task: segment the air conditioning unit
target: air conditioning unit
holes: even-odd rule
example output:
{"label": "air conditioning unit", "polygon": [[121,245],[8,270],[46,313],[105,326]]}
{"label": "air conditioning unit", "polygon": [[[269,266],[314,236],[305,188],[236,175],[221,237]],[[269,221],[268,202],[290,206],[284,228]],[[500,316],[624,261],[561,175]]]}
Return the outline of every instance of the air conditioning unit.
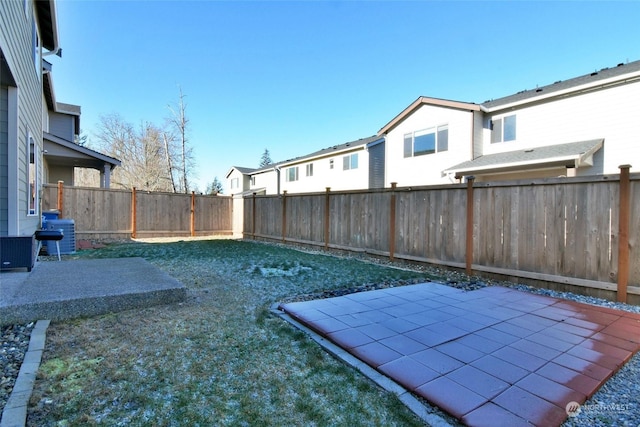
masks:
{"label": "air conditioning unit", "polygon": [[[76,252],[75,223],[73,219],[59,219],[55,220],[48,220],[46,223],[46,230],[63,230],[64,237],[59,242],[60,254],[73,254]],[[47,241],[42,244],[46,243],[47,249],[47,253],[50,255],[57,255],[56,242],[54,241]]]}
{"label": "air conditioning unit", "polygon": [[26,268],[29,272],[33,267],[36,255],[35,254],[35,243],[33,236],[2,236],[0,239],[0,269]]}

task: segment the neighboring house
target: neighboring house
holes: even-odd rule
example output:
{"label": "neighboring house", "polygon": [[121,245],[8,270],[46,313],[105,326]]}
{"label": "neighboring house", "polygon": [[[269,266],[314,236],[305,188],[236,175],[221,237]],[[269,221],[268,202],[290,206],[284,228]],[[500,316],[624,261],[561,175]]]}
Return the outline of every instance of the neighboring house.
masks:
{"label": "neighboring house", "polygon": [[473,175],[477,181],[485,181],[607,174],[618,174],[620,165],[631,163],[640,156],[640,121],[637,116],[640,111],[640,61],[635,61],[505,97],[480,104],[427,97],[420,97],[379,130],[378,135],[333,147],[257,170],[238,168],[232,169],[227,177],[235,180],[236,194],[269,194],[315,192],[323,191],[328,187],[335,191],[390,187],[393,182],[401,186],[434,185],[461,182],[464,177]]}
{"label": "neighboring house", "polygon": [[55,4],[53,0],[45,1],[0,1],[0,236],[31,236],[40,225],[41,216],[39,199],[41,185],[43,181],[43,131],[47,108],[43,92],[43,48],[50,55],[59,51]]}
{"label": "neighboring house", "polygon": [[229,195],[233,196],[236,195],[241,194],[247,190],[250,186],[251,174],[256,171],[256,169],[233,166],[228,172],[226,176],[229,191]]}
{"label": "neighboring house", "polygon": [[389,187],[394,182],[402,186],[437,184],[451,182],[441,174],[445,167],[456,164],[472,157],[472,139],[481,137],[482,114],[477,104],[424,97],[420,97],[380,130],[378,135],[386,137],[386,172],[385,187]]}
{"label": "neighboring house", "polygon": [[110,188],[111,173],[115,167],[121,164],[120,160],[108,156],[75,143],[80,133],[80,106],[55,102],[52,89],[47,97],[47,85],[45,85],[45,96],[48,108],[48,121],[45,125],[45,130],[43,134],[44,144],[44,182],[53,183],[63,181],[65,185],[75,186],[75,168],[87,168],[99,170],[100,175],[100,188]]}
{"label": "neighboring house", "polygon": [[298,193],[321,192],[329,188],[333,191],[375,188],[381,188],[384,184],[384,138],[373,136],[323,149],[294,159],[272,164],[260,169],[253,169],[233,167],[226,176],[232,194],[250,195],[254,193],[270,195],[286,192],[290,194]]}
{"label": "neighboring house", "polygon": [[280,163],[276,167],[280,175],[279,179],[281,190],[290,193],[304,193],[325,191],[328,187],[333,191],[365,189],[370,188],[369,177],[370,158],[369,147],[378,145],[384,139],[377,136],[373,136],[330,147],[313,153]]}
{"label": "neighboring house", "polygon": [[640,158],[640,121],[637,117],[640,107],[640,60],[579,77],[478,104],[421,97],[381,129],[378,135],[386,137],[387,157],[385,187],[396,181],[399,186],[439,184],[457,182],[466,176],[473,175],[479,181],[607,174],[618,174],[620,165],[634,162],[633,158]]}

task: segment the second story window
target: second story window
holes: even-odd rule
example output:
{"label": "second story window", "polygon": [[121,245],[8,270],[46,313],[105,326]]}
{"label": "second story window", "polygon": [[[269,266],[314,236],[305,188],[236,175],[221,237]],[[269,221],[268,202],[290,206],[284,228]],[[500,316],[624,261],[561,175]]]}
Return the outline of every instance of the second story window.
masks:
{"label": "second story window", "polygon": [[446,151],[448,150],[448,125],[443,125],[441,126],[433,127],[405,134],[404,137],[404,148],[403,150],[405,158],[412,157]]}
{"label": "second story window", "polygon": [[234,189],[239,188],[239,178],[236,177],[231,179],[231,184],[230,182],[231,189]]}
{"label": "second story window", "polygon": [[250,179],[250,184],[251,186],[255,186],[255,176],[251,176]]}
{"label": "second story window", "polygon": [[286,170],[286,181],[289,182],[298,181],[298,167],[291,167]]}
{"label": "second story window", "polygon": [[306,176],[309,177],[313,176],[313,163],[311,163],[306,165]]}
{"label": "second story window", "polygon": [[329,167],[330,169],[334,169],[334,159],[330,159],[329,162]]}
{"label": "second story window", "polygon": [[516,115],[511,115],[495,119],[491,121],[491,128],[492,132],[491,139],[491,143],[496,143],[506,141],[511,141],[516,140]]}
{"label": "second story window", "polygon": [[357,169],[358,167],[358,153],[353,153],[355,154],[348,155],[343,157],[343,170]]}

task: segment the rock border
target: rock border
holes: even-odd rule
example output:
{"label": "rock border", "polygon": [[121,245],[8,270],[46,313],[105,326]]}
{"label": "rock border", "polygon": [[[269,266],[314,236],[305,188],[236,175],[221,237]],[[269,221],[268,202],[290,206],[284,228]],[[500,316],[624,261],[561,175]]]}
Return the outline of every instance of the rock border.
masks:
{"label": "rock border", "polygon": [[38,320],[31,333],[28,349],[26,353],[11,394],[3,410],[0,422],[0,427],[24,427],[26,423],[27,408],[33,389],[45,346],[47,328],[50,324],[50,320]]}

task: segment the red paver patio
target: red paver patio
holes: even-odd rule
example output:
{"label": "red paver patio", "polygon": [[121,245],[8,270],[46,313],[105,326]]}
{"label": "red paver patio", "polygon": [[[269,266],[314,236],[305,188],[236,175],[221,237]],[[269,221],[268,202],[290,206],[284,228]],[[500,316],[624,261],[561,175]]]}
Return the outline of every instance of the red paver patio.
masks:
{"label": "red paver patio", "polygon": [[475,426],[523,425],[558,426],[567,418],[566,407],[570,402],[584,403],[609,378],[640,349],[640,315],[617,310],[537,295],[502,287],[490,287],[468,292],[434,282],[365,292],[328,299],[285,304],[279,307],[289,315],[345,349],[371,366],[468,425]]}

